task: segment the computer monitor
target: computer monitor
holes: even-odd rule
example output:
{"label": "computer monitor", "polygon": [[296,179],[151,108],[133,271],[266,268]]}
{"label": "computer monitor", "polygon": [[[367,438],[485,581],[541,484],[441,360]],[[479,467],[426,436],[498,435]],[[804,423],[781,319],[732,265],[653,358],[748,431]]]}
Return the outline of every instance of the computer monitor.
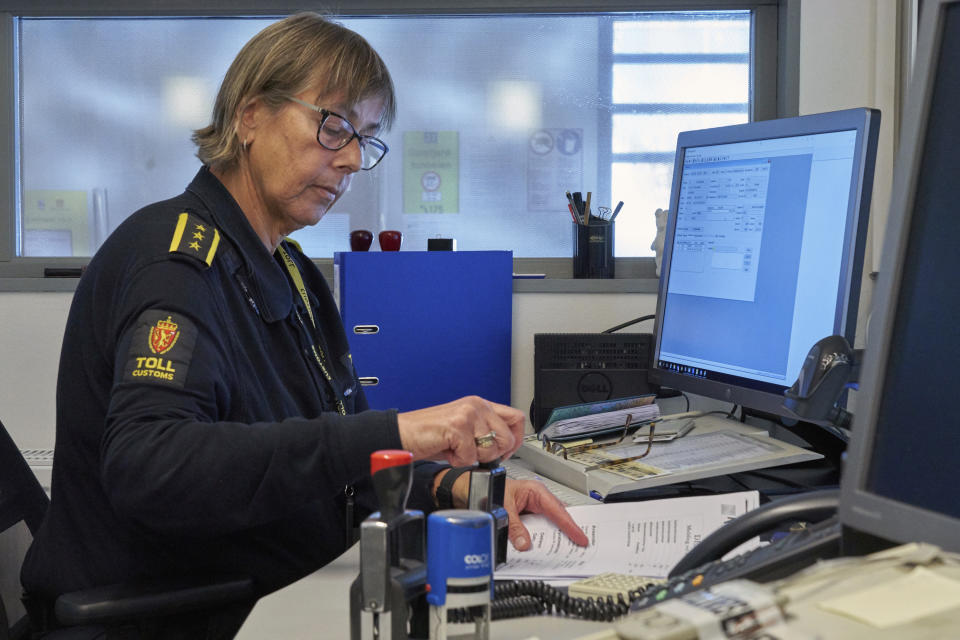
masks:
{"label": "computer monitor", "polygon": [[655,351],[650,376],[653,383],[771,414],[790,415],[783,407],[783,392],[793,384],[808,352],[819,339],[839,333],[853,344],[880,118],[878,110],[852,109],[841,111],[680,133],[678,140],[670,207],[662,258],[655,332]]}
{"label": "computer monitor", "polygon": [[957,405],[960,389],[960,288],[956,281],[960,268],[960,224],[958,214],[960,163],[960,77],[955,66],[960,57],[960,2],[924,2],[916,62],[901,131],[899,155],[896,160],[890,212],[873,305],[847,463],[841,482],[841,521],[844,526],[844,552],[857,553],[871,550],[871,543],[925,541],[955,552],[960,551],[960,491],[958,481],[960,462],[960,422]]}

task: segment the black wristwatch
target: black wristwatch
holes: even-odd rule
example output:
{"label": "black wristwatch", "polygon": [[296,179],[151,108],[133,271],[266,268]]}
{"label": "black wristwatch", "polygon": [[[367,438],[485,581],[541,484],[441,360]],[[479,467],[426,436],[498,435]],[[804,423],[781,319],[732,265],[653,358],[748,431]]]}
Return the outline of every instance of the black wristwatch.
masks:
{"label": "black wristwatch", "polygon": [[452,488],[455,482],[463,473],[470,472],[473,467],[454,467],[449,470],[440,481],[435,494],[435,500],[439,509],[450,509],[454,508]]}

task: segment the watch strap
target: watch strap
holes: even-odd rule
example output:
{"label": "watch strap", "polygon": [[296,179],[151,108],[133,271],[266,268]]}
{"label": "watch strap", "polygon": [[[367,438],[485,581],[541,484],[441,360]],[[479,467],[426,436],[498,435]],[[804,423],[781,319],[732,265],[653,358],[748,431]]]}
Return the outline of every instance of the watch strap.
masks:
{"label": "watch strap", "polygon": [[442,478],[436,490],[435,499],[439,509],[450,509],[454,508],[453,497],[453,486],[457,479],[464,473],[471,471],[473,467],[452,467]]}

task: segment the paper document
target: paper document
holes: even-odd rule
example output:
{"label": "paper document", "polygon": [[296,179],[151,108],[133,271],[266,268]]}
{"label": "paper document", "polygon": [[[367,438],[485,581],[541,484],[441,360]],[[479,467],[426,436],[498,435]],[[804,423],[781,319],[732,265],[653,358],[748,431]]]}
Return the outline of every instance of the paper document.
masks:
{"label": "paper document", "polygon": [[921,566],[896,579],[840,596],[836,596],[820,602],[818,606],[829,611],[858,620],[877,628],[886,628],[906,624],[960,606],[960,582],[938,574]]}
{"label": "paper document", "polygon": [[[532,535],[532,549],[521,553],[509,546],[506,566],[496,571],[495,579],[538,579],[561,583],[606,572],[611,572],[663,579],[678,561],[701,540],[727,522],[757,507],[759,503],[758,491],[747,491],[727,494],[620,503],[572,506],[568,511],[590,540],[589,547],[577,547],[554,525],[541,515],[525,515],[520,517]],[[737,551],[757,546],[757,539]]]}
{"label": "paper document", "polygon": [[[716,432],[699,435],[692,435],[661,445],[654,446],[649,455],[639,460],[616,465],[607,466],[602,470],[634,479],[669,474],[689,468],[721,463],[731,463],[760,457],[779,451],[777,443],[732,432]],[[640,443],[570,455],[568,459],[589,466],[612,460],[628,458],[645,452],[646,445]]]}
{"label": "paper document", "polygon": [[509,478],[517,480],[536,480],[544,484],[565,506],[580,505],[593,505],[598,504],[598,500],[538,474],[532,470],[522,460],[510,459],[501,463],[507,472]]}

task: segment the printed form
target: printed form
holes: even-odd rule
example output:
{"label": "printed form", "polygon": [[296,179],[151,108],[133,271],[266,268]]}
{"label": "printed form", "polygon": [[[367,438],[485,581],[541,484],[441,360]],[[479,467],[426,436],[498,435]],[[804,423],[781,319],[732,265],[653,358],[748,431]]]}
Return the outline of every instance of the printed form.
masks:
{"label": "printed form", "polygon": [[680,189],[669,293],[714,297],[746,301],[754,301],[771,166],[768,159],[695,164],[685,167]]}
{"label": "printed form", "polygon": [[[542,515],[529,515],[520,516],[532,537],[532,549],[519,553],[510,545],[506,565],[496,571],[495,579],[539,579],[555,584],[564,584],[601,573],[610,572],[654,578],[665,578],[673,566],[701,540],[727,522],[759,506],[759,494],[755,490],[718,495],[606,504],[571,506],[568,511],[590,540],[589,547],[578,547]],[[739,553],[759,545],[759,540],[755,539],[734,550]]]}
{"label": "printed form", "polygon": [[[768,438],[757,438],[738,433],[721,431],[692,436],[671,442],[665,446],[655,446],[650,454],[641,459],[605,466],[603,471],[617,474],[634,480],[680,472],[691,468],[718,465],[731,465],[740,462],[778,455],[781,450],[778,443]],[[588,466],[603,463],[612,463],[617,460],[628,459],[644,452],[645,444],[631,444],[605,450],[571,454],[568,459]]]}

